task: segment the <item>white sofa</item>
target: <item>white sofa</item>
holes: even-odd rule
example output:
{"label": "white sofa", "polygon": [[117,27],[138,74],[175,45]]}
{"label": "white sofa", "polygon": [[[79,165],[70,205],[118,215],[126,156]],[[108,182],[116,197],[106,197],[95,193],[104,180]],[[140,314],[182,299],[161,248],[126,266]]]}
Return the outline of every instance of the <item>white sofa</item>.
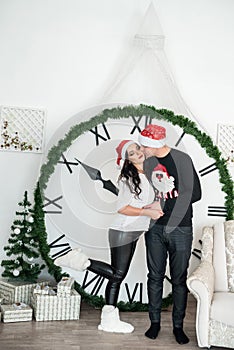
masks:
{"label": "white sofa", "polygon": [[204,227],[202,237],[202,248],[201,263],[192,274],[188,277],[187,284],[190,291],[195,297],[197,301],[196,328],[197,341],[199,347],[209,347],[213,346],[230,348],[234,349],[234,220],[230,220],[223,223],[216,224],[212,227]]}

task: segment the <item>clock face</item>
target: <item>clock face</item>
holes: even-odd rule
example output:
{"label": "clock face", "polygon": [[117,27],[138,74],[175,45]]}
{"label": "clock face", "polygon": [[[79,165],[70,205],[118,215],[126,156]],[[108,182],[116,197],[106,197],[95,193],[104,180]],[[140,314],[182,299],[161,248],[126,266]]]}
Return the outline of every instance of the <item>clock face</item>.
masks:
{"label": "clock face", "polygon": [[[115,149],[121,140],[126,139],[138,140],[138,134],[147,124],[152,123],[164,126],[167,130],[167,144],[172,147],[188,153],[192,159],[202,184],[202,200],[194,204],[194,247],[199,248],[198,240],[200,239],[202,227],[213,223],[218,220],[224,220],[226,215],[224,203],[224,194],[221,190],[218,173],[214,159],[210,158],[194,137],[186,133],[177,125],[173,126],[170,122],[163,120],[153,120],[148,116],[133,115],[127,118],[116,119],[111,117],[111,111],[110,116],[104,123],[94,123],[94,126],[73,140],[72,144],[63,151],[53,173],[50,177],[45,192],[44,210],[46,214],[46,223],[49,243],[51,248],[51,257],[55,258],[69,250],[80,246],[89,258],[110,262],[108,238],[108,230],[116,214],[116,204],[118,188],[117,180],[120,169],[116,167],[116,153]],[[140,239],[128,274],[121,288],[119,300],[147,302],[146,278],[147,274],[144,240],[143,234]],[[104,290],[107,280],[90,272],[79,272],[68,269],[65,271],[72,275],[85,290],[94,295],[99,294],[104,296]],[[84,112],[71,120],[69,126],[80,124],[80,118],[87,120],[97,115],[103,107],[99,106],[98,111],[94,108]],[[165,278],[164,297],[170,292],[170,284]],[[68,132],[65,125],[58,130],[58,135]],[[196,259],[194,255],[191,261],[191,266]]]}

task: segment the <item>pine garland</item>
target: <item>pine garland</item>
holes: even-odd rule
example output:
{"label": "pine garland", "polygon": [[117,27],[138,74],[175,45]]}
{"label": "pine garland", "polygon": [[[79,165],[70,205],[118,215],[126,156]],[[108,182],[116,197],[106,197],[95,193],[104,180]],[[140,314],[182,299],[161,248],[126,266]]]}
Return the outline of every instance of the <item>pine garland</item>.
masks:
{"label": "pine garland", "polygon": [[[154,106],[142,105],[136,106],[128,106],[102,110],[102,112],[86,121],[82,122],[71,127],[65,135],[64,139],[60,139],[57,144],[50,149],[48,153],[48,161],[41,167],[39,180],[35,192],[35,204],[38,210],[42,210],[42,200],[44,191],[46,188],[51,175],[53,174],[56,165],[60,159],[62,153],[66,151],[79,136],[98,125],[106,122],[109,118],[114,119],[121,119],[133,116],[139,117],[146,116],[153,119],[162,120],[169,122],[182,128],[185,133],[193,136],[206,151],[209,156],[214,159],[217,168],[219,172],[219,180],[222,185],[222,190],[225,194],[225,204],[227,211],[226,221],[233,219],[233,212],[234,208],[233,197],[233,183],[230,175],[228,171],[226,161],[222,158],[218,147],[214,145],[211,138],[207,135],[199,130],[194,122],[181,115],[175,115],[172,111],[165,109],[161,109],[157,110]],[[42,228],[39,235],[41,254],[47,264],[49,271],[55,278],[57,282],[64,276],[69,276],[61,273],[61,268],[54,265],[53,261],[49,256],[49,248],[47,243],[47,239],[45,224],[41,222]],[[75,285],[77,290],[85,301],[96,307],[102,307],[104,304],[104,297],[92,296],[85,292],[77,282]],[[129,303],[119,302],[120,310],[144,311],[148,308],[147,304],[135,303]],[[164,307],[168,306],[171,302],[171,294],[163,300]],[[41,221],[44,214],[40,211],[40,215]]]}

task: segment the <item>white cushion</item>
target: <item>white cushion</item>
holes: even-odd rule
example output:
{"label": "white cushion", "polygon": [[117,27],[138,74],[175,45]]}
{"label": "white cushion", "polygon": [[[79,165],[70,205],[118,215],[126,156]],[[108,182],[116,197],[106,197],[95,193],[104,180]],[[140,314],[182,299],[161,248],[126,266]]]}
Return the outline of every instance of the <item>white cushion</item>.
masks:
{"label": "white cushion", "polygon": [[215,283],[214,290],[217,291],[222,292],[226,292],[228,291],[227,270],[226,263],[225,242],[224,226],[223,222],[219,222],[221,223],[217,223],[214,225],[213,256],[213,264],[215,272]]}
{"label": "white cushion", "polygon": [[234,220],[229,220],[224,223],[225,236],[226,244],[226,252],[227,270],[227,275],[228,287],[231,292],[234,292]]}
{"label": "white cushion", "polygon": [[234,293],[228,292],[215,292],[213,296],[213,300],[211,306],[211,311],[210,318],[211,320],[215,320],[234,327],[234,319],[233,315],[234,305]]}

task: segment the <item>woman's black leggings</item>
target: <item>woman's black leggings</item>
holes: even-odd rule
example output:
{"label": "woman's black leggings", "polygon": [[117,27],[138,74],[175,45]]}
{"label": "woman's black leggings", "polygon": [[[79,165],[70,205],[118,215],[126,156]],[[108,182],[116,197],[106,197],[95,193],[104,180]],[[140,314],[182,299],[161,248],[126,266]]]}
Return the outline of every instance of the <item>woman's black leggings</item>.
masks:
{"label": "woman's black leggings", "polygon": [[90,258],[91,264],[87,269],[108,279],[109,281],[106,286],[105,295],[106,304],[116,306],[118,298],[120,287],[121,284],[128,272],[132,258],[134,254],[137,242],[139,238],[143,231],[135,231],[125,232],[112,229],[109,229],[109,240],[111,256],[111,265],[104,262],[91,259]]}

